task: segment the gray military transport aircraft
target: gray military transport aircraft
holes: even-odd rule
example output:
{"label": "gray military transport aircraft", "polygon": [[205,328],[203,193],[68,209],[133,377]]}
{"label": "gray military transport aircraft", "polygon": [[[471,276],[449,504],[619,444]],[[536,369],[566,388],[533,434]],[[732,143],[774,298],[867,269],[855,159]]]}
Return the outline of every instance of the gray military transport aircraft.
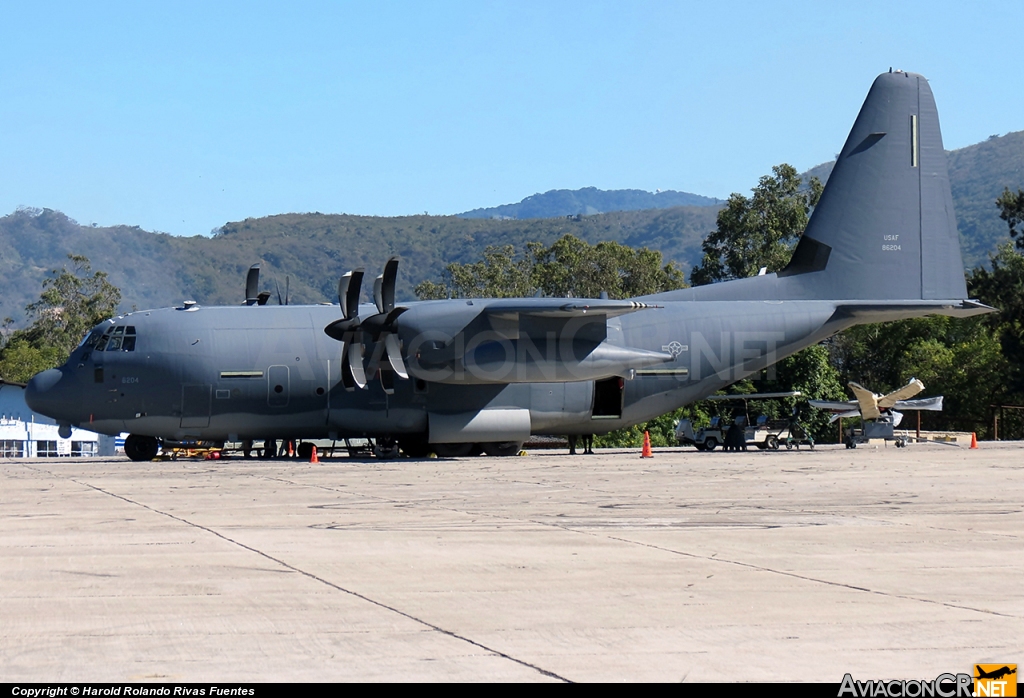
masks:
{"label": "gray military transport aircraft", "polygon": [[134,461],[153,458],[163,441],[370,437],[381,453],[459,455],[481,450],[491,455],[514,454],[531,434],[595,434],[639,423],[699,399],[853,325],[932,315],[965,317],[993,310],[968,298],[938,117],[930,86],[923,76],[892,70],[875,79],[818,204],[788,266],[779,272],[626,300],[546,298],[444,300],[395,304],[396,259],[392,258],[374,284],[374,304],[359,304],[363,270],[346,273],[339,282],[339,306],[266,305],[251,288],[242,307],[203,307],[189,301],[177,308],[131,312],[95,327],[63,366],[34,375],[25,392],[29,406],[69,429],[72,425],[111,435],[127,430],[126,452]]}

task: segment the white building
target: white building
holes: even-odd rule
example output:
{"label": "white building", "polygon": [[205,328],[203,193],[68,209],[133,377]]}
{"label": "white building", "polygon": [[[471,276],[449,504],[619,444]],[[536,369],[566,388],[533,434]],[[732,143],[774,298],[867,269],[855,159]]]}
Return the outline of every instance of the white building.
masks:
{"label": "white building", "polygon": [[115,438],[72,427],[71,438],[64,439],[59,436],[57,423],[52,419],[34,412],[27,406],[24,396],[25,385],[0,381],[0,458],[65,457],[87,457],[101,455],[115,455]]}

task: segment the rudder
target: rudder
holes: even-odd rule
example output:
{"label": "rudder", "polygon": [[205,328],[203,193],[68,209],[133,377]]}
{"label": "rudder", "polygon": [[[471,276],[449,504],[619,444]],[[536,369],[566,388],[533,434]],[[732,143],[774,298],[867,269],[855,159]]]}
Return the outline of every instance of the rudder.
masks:
{"label": "rudder", "polygon": [[897,72],[882,74],[874,81],[790,264],[777,275],[803,287],[800,296],[837,299],[964,299],[967,294],[946,162],[934,99],[926,78],[917,74]]}

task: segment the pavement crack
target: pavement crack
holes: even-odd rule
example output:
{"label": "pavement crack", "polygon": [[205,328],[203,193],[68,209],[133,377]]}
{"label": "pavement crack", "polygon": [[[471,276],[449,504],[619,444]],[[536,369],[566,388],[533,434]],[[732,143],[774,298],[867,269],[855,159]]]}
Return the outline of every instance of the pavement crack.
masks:
{"label": "pavement crack", "polygon": [[[914,601],[985,614],[1008,618],[1018,618],[1018,616],[995,611],[941,601],[932,600],[909,595],[892,593],[870,588],[803,575],[744,562],[717,557],[690,553],[648,543],[641,542],[615,536],[605,535],[608,539],[670,553],[676,555],[708,561],[722,563],[759,571],[776,574],[806,581],[888,597]],[[602,535],[583,531],[576,531],[588,535]]]}
{"label": "pavement crack", "polygon": [[349,589],[228,536],[216,530],[127,497],[104,489],[95,485],[72,478],[66,478],[72,482],[100,493],[120,500],[210,534],[226,542],[264,558],[286,569],[290,570],[328,587],[396,614],[450,638],[461,641],[499,657],[533,670],[544,676],[566,683],[574,683],[571,680],[538,666],[481,643],[477,641],[424,619],[353,590]]}
{"label": "pavement crack", "polygon": [[[582,530],[561,523],[527,518],[514,517],[486,512],[474,512],[466,508],[443,505],[437,502],[415,502],[389,497],[376,497],[372,495],[360,494],[360,496],[396,504],[407,503],[473,516],[479,516],[497,520],[532,524],[540,526],[554,528],[577,534],[605,538],[619,542],[645,547],[681,556],[728,564],[749,569],[771,573],[811,582],[892,598],[897,598],[1000,617],[1017,618],[1017,616],[996,611],[942,601],[928,599],[902,594],[897,594],[855,585],[802,575],[744,562],[686,552],[616,536]],[[298,486],[304,485],[282,478],[270,478]],[[331,491],[339,491],[333,488],[318,486]],[[830,515],[826,512],[813,512],[822,515]]]}

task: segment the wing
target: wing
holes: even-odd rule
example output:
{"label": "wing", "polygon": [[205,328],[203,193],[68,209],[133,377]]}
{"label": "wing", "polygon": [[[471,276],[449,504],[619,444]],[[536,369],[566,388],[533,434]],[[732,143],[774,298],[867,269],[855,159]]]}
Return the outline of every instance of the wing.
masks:
{"label": "wing", "polygon": [[594,299],[532,298],[530,299],[503,299],[489,302],[482,311],[486,315],[511,318],[517,314],[551,318],[564,318],[585,317],[589,315],[602,315],[606,317],[613,317],[639,311],[664,307],[635,301]]}
{"label": "wing", "polygon": [[[812,407],[837,412],[846,412],[857,409],[858,405],[857,401],[837,401],[815,400],[809,400],[808,402]],[[859,412],[854,415],[859,415]]]}
{"label": "wing", "polygon": [[876,419],[880,416],[880,412],[878,402],[878,396],[871,391],[854,382],[847,383],[853,392],[858,402],[861,414],[866,419]]}
{"label": "wing", "polygon": [[910,398],[924,390],[924,384],[915,378],[912,378],[909,383],[905,386],[877,399],[877,405],[880,410],[888,409],[894,406],[898,401]]}

